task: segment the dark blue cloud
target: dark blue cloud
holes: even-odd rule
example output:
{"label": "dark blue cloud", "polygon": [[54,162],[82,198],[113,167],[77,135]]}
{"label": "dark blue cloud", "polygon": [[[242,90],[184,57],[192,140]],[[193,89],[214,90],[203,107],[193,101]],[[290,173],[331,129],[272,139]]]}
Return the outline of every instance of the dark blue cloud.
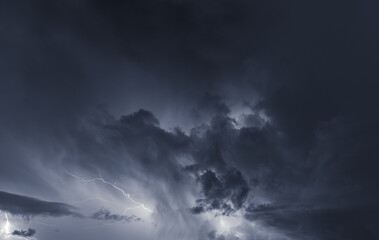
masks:
{"label": "dark blue cloud", "polygon": [[26,237],[31,237],[35,235],[36,234],[36,230],[34,229],[28,228],[28,230],[14,230],[12,233],[12,235],[17,236],[24,237],[28,238]]}
{"label": "dark blue cloud", "polygon": [[32,217],[38,215],[57,217],[64,216],[74,216],[78,217],[81,216],[76,207],[67,204],[56,202],[51,202],[45,201],[30,197],[14,194],[6,192],[0,191],[0,210],[11,213],[11,214]]}

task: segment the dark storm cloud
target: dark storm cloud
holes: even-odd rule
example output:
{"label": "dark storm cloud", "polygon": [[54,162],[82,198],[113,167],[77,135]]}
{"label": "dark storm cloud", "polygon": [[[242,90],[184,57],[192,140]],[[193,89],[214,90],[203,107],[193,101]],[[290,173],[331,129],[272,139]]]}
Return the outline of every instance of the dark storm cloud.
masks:
{"label": "dark storm cloud", "polygon": [[[300,111],[304,121],[295,132],[309,132],[313,126],[312,122],[328,118],[345,110],[348,104],[335,95],[341,83],[344,87],[338,96],[351,96],[355,90],[361,93],[371,90],[364,84],[355,84],[355,80],[361,77],[365,82],[374,79],[375,53],[378,49],[375,44],[375,35],[368,26],[374,25],[373,9],[366,4],[347,3],[343,4],[330,4],[325,1],[309,4],[298,1],[288,4],[281,1],[248,1],[207,3],[203,1],[165,1],[135,1],[106,3],[99,1],[67,1],[60,3],[45,1],[24,4],[14,3],[3,3],[1,18],[7,32],[2,41],[4,48],[4,79],[23,79],[6,85],[12,89],[21,89],[18,93],[8,92],[4,95],[13,100],[10,104],[17,106],[27,105],[31,111],[36,111],[54,122],[80,113],[86,105],[95,102],[96,98],[106,99],[116,91],[121,86],[131,87],[125,92],[135,97],[149,90],[145,86],[161,91],[161,100],[171,94],[181,100],[180,104],[187,106],[187,100],[173,93],[179,90],[187,99],[191,96],[197,98],[207,91],[212,91],[231,81],[242,88],[248,86],[248,93],[253,87],[265,99],[263,104],[287,130],[292,127],[290,117],[295,119]],[[123,81],[112,79],[109,64],[102,64],[108,61],[118,63],[127,58],[134,64],[159,77],[159,84],[153,81],[143,80],[139,83],[129,74],[126,81],[133,82],[132,86],[124,85]],[[93,81],[91,72],[98,72],[99,66],[104,69],[106,81]],[[258,67],[270,72],[268,78],[255,78],[251,72],[260,71]],[[373,96],[362,94],[362,100],[368,102]],[[348,105],[359,106],[359,102],[351,100]],[[56,110],[54,116],[47,114],[52,108]],[[58,77],[59,83],[49,81]],[[237,89],[236,96],[245,89]],[[224,80],[222,75],[234,80]],[[163,91],[165,87],[170,88],[168,92]],[[31,118],[32,114],[22,113]],[[177,105],[171,100],[172,106]]]}
{"label": "dark storm cloud", "polygon": [[262,222],[268,226],[272,227],[274,232],[276,228],[284,231],[289,237],[297,239],[344,239],[348,238],[355,239],[376,239],[379,235],[375,228],[375,219],[378,213],[378,208],[371,206],[364,206],[344,208],[342,207],[318,209],[316,206],[284,206],[260,205],[258,206],[251,206],[247,209],[245,217],[251,221]]}
{"label": "dark storm cloud", "polygon": [[[228,117],[229,109],[218,96],[206,95],[203,105],[208,101],[209,105],[206,111],[215,116],[212,118],[211,125],[193,129],[191,135],[187,135],[176,128],[172,133],[161,129],[159,122],[151,112],[142,109],[129,115],[121,116],[119,120],[111,118],[105,122],[98,122],[97,126],[104,133],[103,137],[110,144],[113,149],[123,149],[136,159],[133,165],[139,164],[144,171],[148,171],[150,176],[165,179],[165,184],[170,185],[183,178],[183,169],[177,164],[177,156],[191,156],[196,163],[191,165],[184,166],[185,171],[199,176],[197,178],[202,188],[202,193],[205,198],[197,200],[198,206],[192,208],[193,212],[198,212],[212,210],[219,210],[228,215],[237,210],[241,209],[249,193],[249,187],[247,182],[240,171],[229,166],[224,160],[223,154],[225,141],[235,141],[229,137],[237,131],[233,126],[233,119]],[[113,173],[118,174],[119,169],[115,169]]]}
{"label": "dark storm cloud", "polygon": [[232,213],[237,210],[241,209],[243,203],[244,203],[249,192],[249,188],[246,181],[242,176],[240,172],[236,170],[232,170],[228,172],[225,176],[218,176],[213,172],[208,169],[205,173],[200,176],[198,180],[201,184],[202,188],[202,192],[205,198],[197,200],[198,206],[191,209],[195,213],[200,213],[204,211],[216,209],[220,209],[226,216]]}
{"label": "dark storm cloud", "polygon": [[103,209],[101,209],[93,214],[91,217],[91,218],[96,220],[113,221],[135,222],[139,222],[143,220],[142,219],[133,215],[127,216],[129,215],[112,214],[109,210]]}
{"label": "dark storm cloud", "polygon": [[16,236],[25,237],[31,237],[35,235],[36,234],[36,230],[34,229],[28,228],[28,230],[14,230],[12,233],[12,235]]}
{"label": "dark storm cloud", "polygon": [[[262,127],[243,127],[238,130],[235,126],[235,120],[229,117],[229,110],[217,111],[223,104],[221,98],[213,98],[218,104],[211,105],[217,110],[208,110],[213,116],[209,123],[193,129],[189,135],[179,132],[167,132],[159,127],[157,119],[149,111],[141,110],[104,125],[99,125],[101,129],[113,132],[108,136],[113,141],[113,147],[125,146],[142,165],[157,177],[164,177],[166,185],[175,186],[180,169],[175,162],[175,154],[184,153],[191,156],[195,163],[184,167],[184,173],[194,174],[201,188],[200,196],[192,210],[196,215],[208,211],[218,211],[222,214],[228,215],[240,209],[247,212],[245,218],[250,221],[256,221],[275,228],[278,231],[296,239],[307,238],[311,239],[341,237],[351,234],[366,236],[376,236],[372,228],[362,228],[356,232],[352,230],[336,229],[332,222],[323,225],[324,218],[332,218],[339,222],[343,220],[340,214],[346,214],[362,221],[367,211],[363,210],[362,214],[355,214],[360,210],[349,211],[353,209],[365,208],[371,201],[367,196],[376,196],[370,192],[371,186],[366,184],[372,176],[360,173],[369,173],[373,170],[353,171],[366,166],[356,166],[354,156],[364,148],[370,146],[357,144],[357,140],[365,142],[364,136],[360,136],[360,126],[342,118],[336,118],[321,124],[314,133],[313,145],[309,150],[305,160],[301,160],[303,152],[309,144],[297,145],[300,149],[289,147],[288,136],[285,132],[279,133],[278,127],[273,123],[267,123]],[[249,194],[254,197],[256,190],[263,191],[273,205],[259,205],[255,208],[247,207],[255,198],[248,198]],[[162,170],[154,172],[158,169],[170,169],[169,176]],[[319,226],[325,229],[323,233],[316,233]],[[372,211],[376,211],[377,207],[371,206]],[[146,152],[147,147],[153,151]],[[307,230],[298,230],[303,227]],[[340,203],[340,198],[345,200]]]}
{"label": "dark storm cloud", "polygon": [[25,216],[32,217],[38,215],[57,217],[64,216],[75,216],[77,217],[82,216],[77,212],[77,208],[64,203],[43,201],[38,199],[6,192],[0,191],[0,209],[3,211],[8,212],[12,214]]}
{"label": "dark storm cloud", "polygon": [[[4,186],[45,193],[59,190],[40,177],[43,171],[21,146],[27,145],[40,154],[44,167],[57,169],[50,157],[60,150],[66,154],[64,164],[79,170],[95,166],[116,177],[128,173],[137,179],[150,179],[145,184],[161,180],[170,191],[178,199],[189,174],[199,186],[198,203],[192,210],[197,213],[212,210],[231,212],[239,209],[247,212],[246,219],[259,222],[283,232],[293,239],[377,239],[377,234],[371,223],[378,222],[371,214],[377,212],[378,152],[377,144],[379,112],[375,104],[379,102],[378,95],[378,5],[365,1],[347,1],[343,3],[326,1],[309,2],[303,1],[177,1],[171,0],[147,1],[73,1],[1,2],[0,22],[3,29],[0,40],[2,51],[0,62],[1,156],[0,182]],[[73,215],[75,211],[67,205],[47,202],[2,192],[1,205],[4,210],[20,214]],[[82,121],[90,108],[102,103],[117,114],[97,114],[89,121]],[[233,118],[231,113],[242,105],[248,105],[251,111],[244,113],[244,125]],[[179,163],[178,159],[183,156],[191,158],[191,162]],[[175,128],[181,122],[189,134]],[[156,201],[165,202],[166,198],[157,194]],[[234,106],[227,106],[228,100],[234,101]],[[259,206],[252,209],[249,204]]]}
{"label": "dark storm cloud", "polygon": [[[132,158],[127,171],[136,168],[140,171],[147,172],[146,178],[164,179],[166,185],[174,188],[186,178],[188,173],[195,175],[202,189],[203,198],[197,201],[198,205],[191,210],[195,212],[218,210],[227,215],[241,209],[248,195],[250,188],[245,178],[240,171],[230,166],[224,160],[224,151],[230,151],[223,147],[234,141],[235,135],[238,131],[233,126],[233,119],[228,117],[229,110],[219,97],[207,96],[206,99],[211,99],[211,115],[216,114],[211,121],[211,125],[204,125],[191,131],[190,136],[176,129],[170,132],[163,129],[159,126],[159,122],[151,112],[142,109],[129,115],[121,116],[119,120],[112,117],[103,112],[99,113],[105,121],[98,117],[89,122],[94,125],[92,132],[101,132],[101,134],[95,134],[96,138],[101,137],[100,144],[87,149],[96,157],[99,146],[104,152],[104,145],[108,145],[114,151],[122,151],[129,154]],[[94,157],[91,162],[99,165],[116,175],[120,174],[120,170],[124,165],[113,168],[109,165],[109,161],[116,161],[112,158],[106,162],[101,159]],[[182,166],[178,164],[177,158],[182,156],[189,157],[196,163]],[[85,141],[87,146],[93,140],[89,134],[89,139]],[[114,163],[120,165],[119,160]]]}
{"label": "dark storm cloud", "polygon": [[[61,3],[41,0],[37,3],[2,3],[0,20],[5,29],[2,40],[3,56],[1,77],[8,80],[4,86],[2,106],[12,114],[1,120],[14,127],[14,132],[24,130],[40,132],[46,128],[57,133],[65,132],[70,125],[90,107],[99,104],[105,104],[118,113],[131,112],[139,108],[151,109],[159,117],[179,125],[172,117],[191,125],[190,113],[183,109],[193,107],[206,92],[214,92],[231,78],[244,86],[246,91],[242,96],[251,97],[249,90],[254,86],[249,82],[240,80],[246,71],[246,60],[262,54],[262,47],[269,43],[269,30],[276,36],[285,14],[280,11],[284,4],[280,1],[263,2],[239,1],[239,3],[224,1],[214,3],[162,0],[164,1],[135,1],[106,3],[99,1],[66,1]],[[29,119],[26,125],[23,119]]]}
{"label": "dark storm cloud", "polygon": [[207,120],[211,118],[215,115],[226,115],[230,113],[230,110],[228,106],[223,102],[222,101],[222,97],[218,95],[211,94],[207,92],[200,100],[196,107],[192,110],[195,119],[199,119],[202,121]]}
{"label": "dark storm cloud", "polygon": [[[310,147],[307,142],[293,146],[289,139],[293,137],[285,131],[278,134],[280,129],[276,123],[267,123],[262,127],[244,127],[238,130],[233,127],[233,120],[222,114],[214,117],[209,128],[202,128],[202,135],[206,141],[201,143],[207,146],[207,150],[202,158],[198,158],[202,164],[217,166],[222,170],[226,164],[232,164],[251,177],[249,181],[254,196],[254,190],[263,189],[274,204],[244,208],[246,212],[245,218],[251,221],[260,222],[277,230],[294,239],[343,239],[349,236],[356,238],[364,236],[369,239],[374,239],[378,236],[372,223],[378,208],[374,203],[376,196],[373,184],[376,180],[375,170],[365,168],[374,166],[371,157],[376,155],[374,148],[371,148],[371,134],[364,131],[365,127],[355,121],[342,117],[333,118],[325,122],[319,123],[317,128],[313,132],[313,143]],[[199,199],[198,205],[191,210],[197,214],[209,210],[221,208],[218,202],[228,188],[223,185],[215,173],[208,171],[199,176],[204,195],[208,201]],[[196,165],[191,165],[186,170],[196,171],[202,168]],[[359,159],[364,156],[369,165],[359,164]],[[222,211],[226,212],[231,209],[226,205]],[[347,228],[341,226],[352,226]]]}
{"label": "dark storm cloud", "polygon": [[225,240],[225,237],[223,235],[217,236],[216,235],[216,231],[213,231],[208,233],[208,238],[211,240]]}
{"label": "dark storm cloud", "polygon": [[98,126],[105,133],[105,139],[112,149],[118,150],[123,149],[138,160],[138,164],[143,168],[142,171],[148,170],[150,174],[157,175],[162,177],[169,176],[176,178],[180,178],[178,166],[176,164],[175,156],[185,153],[190,142],[188,137],[179,129],[175,129],[171,132],[166,131],[159,126],[159,122],[151,112],[142,109],[129,115],[120,116],[120,119],[112,119],[108,122],[102,123]]}

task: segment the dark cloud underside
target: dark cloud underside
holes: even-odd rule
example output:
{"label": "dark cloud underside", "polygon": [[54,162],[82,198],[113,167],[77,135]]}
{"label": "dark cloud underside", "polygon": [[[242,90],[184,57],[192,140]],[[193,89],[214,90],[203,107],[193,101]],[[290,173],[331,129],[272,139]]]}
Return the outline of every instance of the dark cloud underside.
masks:
{"label": "dark cloud underside", "polygon": [[67,204],[55,202],[51,202],[43,201],[38,199],[20,195],[0,191],[0,210],[11,213],[12,214],[32,217],[38,215],[42,215],[55,217],[66,216],[80,216],[76,208]]}
{"label": "dark cloud underside", "polygon": [[[88,0],[40,1],[4,1],[0,3],[0,186],[0,210],[14,215],[47,217],[80,216],[76,208],[63,202],[77,202],[97,194],[112,200],[113,206],[133,204],[120,199],[118,192],[97,182],[84,183],[65,174],[65,170],[91,177],[97,172],[119,187],[123,183],[136,192],[136,199],[156,210],[150,216],[124,215],[114,209],[110,210],[105,202],[84,205],[92,214],[82,222],[105,221],[111,224],[128,222],[122,230],[109,233],[109,239],[125,238],[123,230],[133,239],[143,239],[149,233],[159,239],[268,239],[315,240],[378,239],[377,218],[379,197],[378,124],[379,33],[378,4],[373,1],[296,1],[262,0],[221,1],[153,0],[108,1]],[[76,239],[38,229],[38,239]],[[34,237],[34,228],[20,227],[13,234],[25,237]],[[146,224],[146,230],[128,229],[134,221]],[[41,199],[58,199],[57,202],[49,202],[26,196],[37,196]],[[60,218],[62,225],[72,223],[66,218]],[[103,239],[100,235],[91,238]]]}

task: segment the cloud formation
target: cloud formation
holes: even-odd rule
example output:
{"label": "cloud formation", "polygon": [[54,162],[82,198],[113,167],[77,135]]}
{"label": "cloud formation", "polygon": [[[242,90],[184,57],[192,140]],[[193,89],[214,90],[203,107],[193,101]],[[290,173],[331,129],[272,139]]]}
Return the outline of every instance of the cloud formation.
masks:
{"label": "cloud formation", "polygon": [[36,234],[36,230],[34,229],[28,228],[28,230],[14,230],[12,233],[12,235],[17,236],[24,237],[28,238],[26,237],[31,237],[35,235]]}
{"label": "cloud formation", "polygon": [[[209,123],[192,129],[188,135],[176,129],[171,132],[161,128],[158,121],[150,111],[140,110],[117,119],[106,116],[107,122],[95,126],[101,131],[102,143],[110,144],[112,149],[126,151],[131,157],[134,166],[139,166],[150,173],[146,178],[159,179],[163,180],[166,186],[172,186],[173,190],[180,179],[184,179],[188,176],[192,176],[192,181],[198,184],[199,188],[197,200],[190,206],[192,213],[197,215],[212,211],[227,216],[241,211],[247,221],[259,223],[271,228],[276,232],[295,239],[308,237],[321,238],[354,234],[346,230],[335,230],[333,224],[323,226],[324,218],[342,220],[339,215],[350,214],[361,222],[366,214],[356,214],[348,211],[354,208],[370,209],[375,212],[377,208],[355,194],[359,192],[363,193],[367,190],[363,181],[358,185],[341,188],[342,179],[349,181],[352,176],[347,174],[355,159],[350,157],[356,149],[349,147],[349,137],[344,137],[345,134],[357,134],[356,129],[360,126],[348,122],[343,118],[336,118],[320,124],[315,133],[313,145],[304,144],[300,149],[291,146],[290,136],[284,132],[278,133],[278,126],[274,123],[267,122],[263,125],[237,127],[236,120],[230,116],[230,111],[214,111]],[[333,156],[333,167],[327,167],[331,153],[343,146],[339,153],[344,154],[343,163]],[[372,228],[366,228],[365,235],[372,236],[376,234]],[[318,225],[326,229],[322,234],[315,234]],[[179,162],[177,156],[185,156],[191,161]],[[342,205],[337,202],[343,196],[347,197]],[[329,194],[328,198],[323,198],[324,194]],[[305,228],[304,232],[298,228]]]}
{"label": "cloud formation", "polygon": [[110,210],[102,209],[92,214],[91,218],[96,220],[113,221],[133,222],[138,222],[142,221],[142,219],[133,215],[127,216],[129,215],[111,214]]}
{"label": "cloud formation", "polygon": [[[378,93],[379,65],[378,5],[370,1],[347,1],[343,3],[324,1],[227,1],[137,0],[108,2],[92,0],[43,1],[22,3],[10,1],[0,3],[0,49],[0,189],[0,209],[15,215],[40,217],[41,223],[49,217],[78,216],[78,211],[70,203],[105,198],[82,205],[91,213],[89,217],[73,219],[84,224],[96,220],[113,222],[134,221],[140,217],[147,223],[143,230],[124,224],[123,228],[110,231],[97,230],[99,234],[87,239],[153,239],[239,239],[312,240],[379,239],[376,216],[378,212],[379,193],[376,186],[379,181],[377,140],[379,129]],[[119,213],[132,204],[110,189],[96,183],[79,183],[63,172],[67,169],[85,176],[93,176],[98,170],[106,178],[136,195],[137,199],[155,210],[151,215],[135,210],[129,217]],[[47,230],[38,228],[38,234],[47,239],[84,239],[73,229],[82,227],[67,218],[54,218],[70,236],[54,235]],[[41,199],[57,199],[58,202],[49,202],[26,196],[37,196]]]}
{"label": "cloud formation", "polygon": [[202,192],[205,198],[196,200],[198,205],[191,209],[195,213],[200,213],[204,211],[216,209],[222,210],[223,214],[227,215],[235,211],[240,209],[245,201],[249,192],[249,188],[246,181],[242,176],[240,172],[236,170],[232,170],[225,175],[221,177],[217,177],[215,173],[209,170],[208,170],[200,176],[198,180],[202,187]]}
{"label": "cloud formation", "polygon": [[30,197],[14,194],[2,191],[0,191],[0,209],[3,211],[8,212],[15,215],[20,215],[24,216],[31,217],[39,215],[56,217],[67,216],[82,216],[78,213],[78,209],[75,207],[67,204],[56,202],[51,202],[45,201]]}

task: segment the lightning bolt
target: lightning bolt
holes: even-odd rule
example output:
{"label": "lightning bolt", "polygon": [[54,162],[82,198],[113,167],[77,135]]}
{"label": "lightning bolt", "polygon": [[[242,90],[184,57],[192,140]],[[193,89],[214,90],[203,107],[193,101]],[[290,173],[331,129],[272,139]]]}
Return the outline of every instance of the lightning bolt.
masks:
{"label": "lightning bolt", "polygon": [[6,220],[2,227],[0,232],[0,236],[4,236],[4,238],[7,238],[12,237],[11,230],[11,228],[15,228],[14,226],[10,224],[7,213],[3,213],[5,214],[5,218]]}
{"label": "lightning bolt", "polygon": [[10,226],[11,226],[8,219],[7,213],[5,213],[6,222],[3,225],[0,232],[0,236],[6,235],[6,236],[10,234]]}
{"label": "lightning bolt", "polygon": [[[18,229],[10,223],[8,217],[7,213],[5,213],[4,212],[6,221],[5,222],[1,228],[0,233],[0,237],[3,237],[3,239],[14,238],[28,239],[28,238],[20,236],[17,236],[13,235],[11,229]],[[34,237],[30,239],[35,239]]]}
{"label": "lightning bolt", "polygon": [[155,212],[154,211],[144,205],[143,203],[139,202],[132,198],[130,194],[125,192],[123,189],[105,180],[101,177],[100,172],[99,173],[99,177],[94,178],[90,179],[85,179],[76,175],[73,174],[65,170],[65,173],[83,182],[90,183],[99,181],[110,186],[121,193],[125,198],[129,200],[137,206],[132,208],[126,208],[124,212],[125,212],[128,210],[136,208],[141,208],[151,213]]}

